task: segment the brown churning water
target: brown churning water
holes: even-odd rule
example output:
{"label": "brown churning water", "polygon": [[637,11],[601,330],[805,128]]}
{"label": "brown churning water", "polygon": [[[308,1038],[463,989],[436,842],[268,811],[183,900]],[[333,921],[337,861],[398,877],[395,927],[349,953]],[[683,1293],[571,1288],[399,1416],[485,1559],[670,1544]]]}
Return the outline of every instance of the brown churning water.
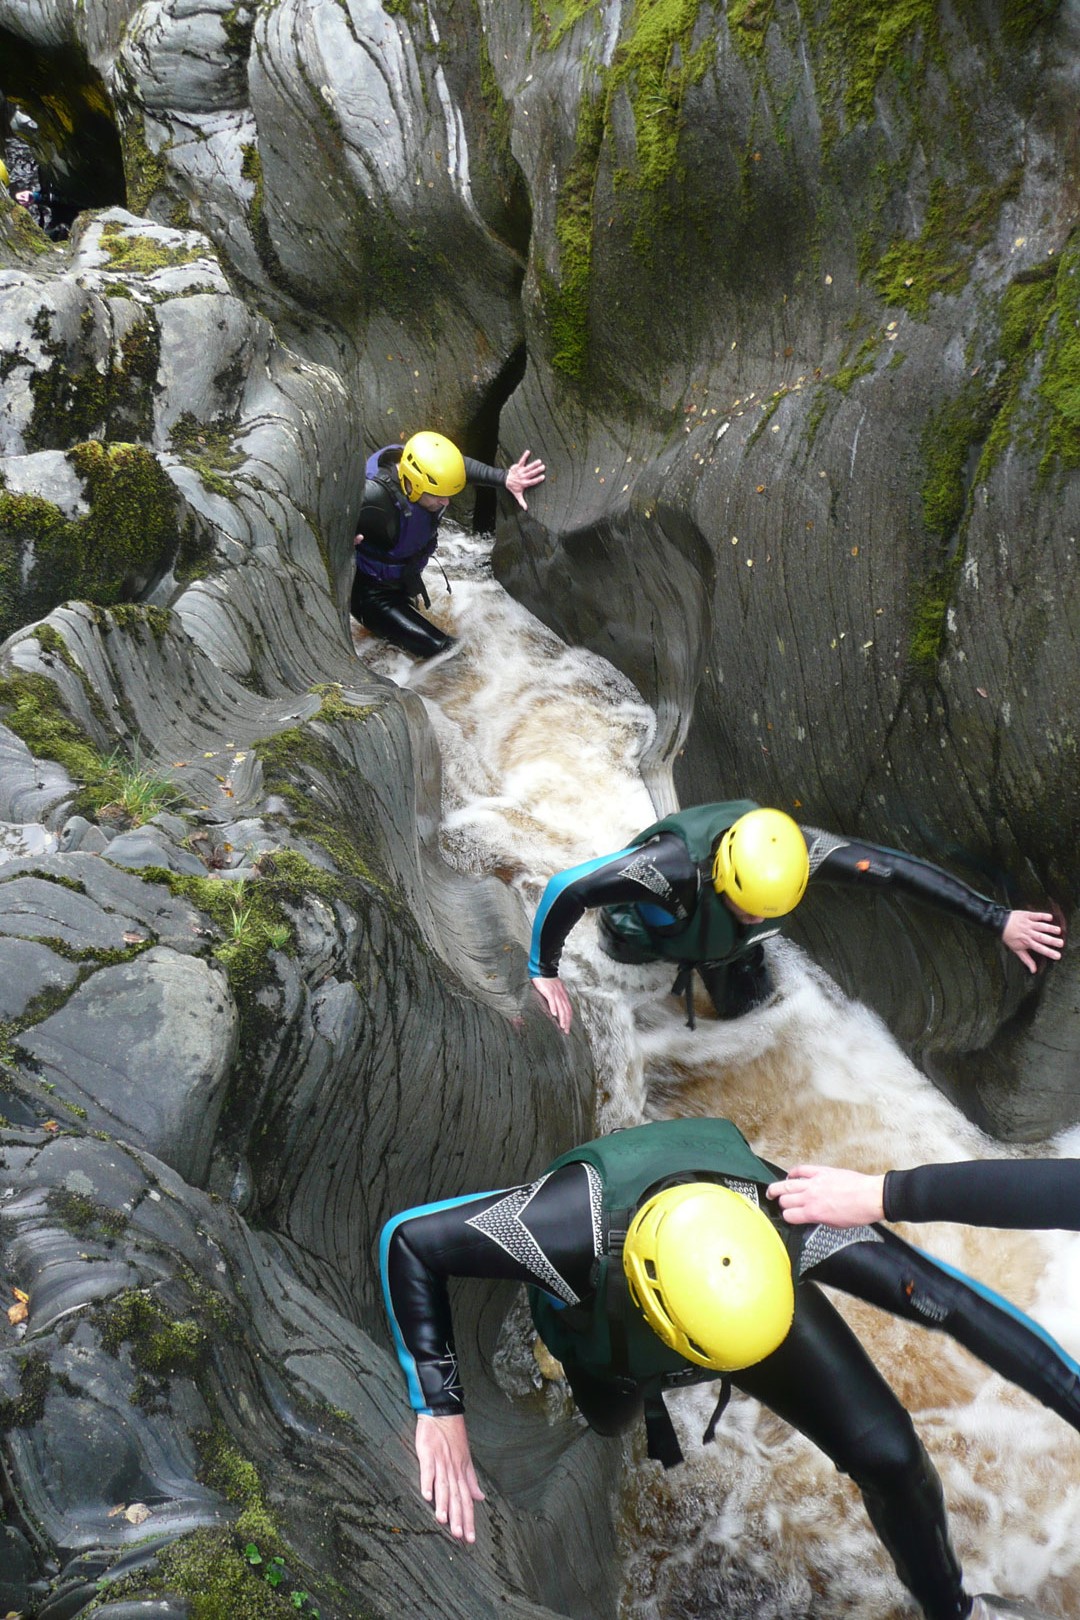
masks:
{"label": "brown churning water", "polygon": [[[615,848],[676,803],[669,779],[653,768],[649,796],[639,764],[655,740],[656,717],[628,682],[601,659],[566,646],[503,593],[491,576],[484,544],[450,531],[440,548],[454,594],[434,590],[432,617],[463,641],[454,657],[431,668],[359,635],[364,661],[420,695],[439,739],[444,773],[442,844],[448,860],[466,870],[497,872],[521,893],[529,920],[548,875]],[[570,935],[563,975],[591,1041],[601,1082],[601,1118],[606,1128],[672,1115],[722,1114],[734,1119],[761,1155],[780,1164],[815,1160],[868,1170],[1007,1152],[977,1131],[908,1063],[881,1023],[782,938],[767,944],[779,992],[776,1002],[734,1023],[718,1024],[702,1000],[696,1032],[683,1028],[683,1010],[669,995],[671,969],[619,966],[600,953],[589,917]],[[699,1443],[715,1400],[707,1387],[679,1394],[671,1403],[687,1463],[667,1474],[641,1455],[628,1471],[620,1513],[627,1576],[620,1620],[897,1620],[913,1611],[852,1487],[813,1446],[751,1400],[734,1395],[710,1448]],[[1023,1597],[1068,1620],[1080,1615],[1080,1437],[1029,1397],[991,1374],[950,1339],[833,1296],[911,1413],[943,1479],[953,1536],[970,1589]],[[1080,1359],[1080,1237],[924,1226],[903,1235],[1012,1300]],[[1080,1155],[1080,1130],[1027,1153]],[[717,784],[717,798],[739,793],[739,784]]]}

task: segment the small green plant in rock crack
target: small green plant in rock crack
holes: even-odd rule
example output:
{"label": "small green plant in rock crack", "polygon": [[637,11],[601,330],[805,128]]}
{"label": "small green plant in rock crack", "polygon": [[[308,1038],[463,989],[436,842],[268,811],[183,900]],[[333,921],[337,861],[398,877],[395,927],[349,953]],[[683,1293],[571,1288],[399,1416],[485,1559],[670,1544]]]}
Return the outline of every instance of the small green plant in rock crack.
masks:
{"label": "small green plant in rock crack", "polygon": [[248,891],[245,879],[232,884],[226,896],[226,913],[223,924],[225,939],[215,953],[224,963],[242,951],[263,944],[273,949],[283,949],[289,942],[292,932],[287,924],[266,920]]}
{"label": "small green plant in rock crack", "polygon": [[[253,1568],[261,1568],[263,1578],[272,1588],[277,1589],[286,1580],[285,1559],[279,1555],[265,1560],[256,1542],[248,1542],[244,1548],[244,1557]],[[288,1595],[294,1608],[314,1620],[320,1620],[320,1611],[314,1606],[308,1593],[300,1589],[292,1589]]]}

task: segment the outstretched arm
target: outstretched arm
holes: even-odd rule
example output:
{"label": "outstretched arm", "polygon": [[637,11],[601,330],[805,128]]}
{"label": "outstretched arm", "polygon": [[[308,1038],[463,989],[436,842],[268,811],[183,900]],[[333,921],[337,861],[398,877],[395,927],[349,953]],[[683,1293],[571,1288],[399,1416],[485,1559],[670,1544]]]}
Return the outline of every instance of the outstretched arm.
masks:
{"label": "outstretched arm", "polygon": [[812,879],[859,884],[876,888],[891,888],[952,915],[992,929],[1032,973],[1038,970],[1037,956],[1058,960],[1065,942],[1062,931],[1050,912],[1012,911],[981,894],[942,868],[903,852],[853,839],[847,839],[805,825],[802,830],[807,841]]}
{"label": "outstretched arm", "polygon": [[420,1487],[423,1498],[432,1503],[438,1522],[447,1526],[452,1536],[468,1543],[475,1542],[474,1502],[485,1500],[485,1495],[479,1485],[471,1456],[464,1415],[439,1416],[419,1414],[416,1421],[415,1448],[420,1467]]}
{"label": "outstretched arm", "polygon": [[505,487],[515,498],[522,509],[527,509],[527,503],[523,496],[526,490],[544,481],[546,474],[546,466],[538,459],[530,459],[530,451],[526,450],[512,466],[507,469]]}
{"label": "outstretched arm", "polygon": [[[582,1165],[569,1165],[533,1183],[493,1192],[447,1199],[402,1212],[385,1223],[380,1240],[380,1267],[384,1300],[393,1339],[417,1421],[415,1440],[422,1493],[454,1537],[474,1540],[474,1503],[483,1499],[470,1455],[449,1303],[448,1279],[453,1276],[496,1278],[535,1284],[551,1290],[553,1275],[562,1280],[570,1302],[586,1287],[595,1255],[589,1176]],[[517,1217],[528,1207],[528,1233]]]}
{"label": "outstretched arm", "polygon": [[880,1220],[939,1221],[1013,1229],[1080,1230],[1080,1159],[989,1159],[925,1165],[907,1170],[891,1170],[882,1176],[814,1165],[795,1166],[785,1179],[769,1186],[768,1197],[778,1200],[786,1220],[792,1224],[824,1223],[844,1228]]}
{"label": "outstretched arm", "polygon": [[647,908],[660,924],[686,919],[696,902],[697,872],[684,844],[675,835],[664,834],[641,846],[631,846],[555,874],[549,881],[540,900],[533,926],[528,971],[549,1012],[564,1033],[570,1029],[571,1008],[568,994],[559,979],[559,964],[566,937],[588,908],[633,903]]}
{"label": "outstretched arm", "polygon": [[884,1176],[869,1175],[846,1169],[807,1165],[791,1168],[786,1180],[775,1182],[768,1187],[766,1196],[779,1201],[785,1220],[791,1224],[826,1224],[838,1227],[860,1226],[884,1219]]}

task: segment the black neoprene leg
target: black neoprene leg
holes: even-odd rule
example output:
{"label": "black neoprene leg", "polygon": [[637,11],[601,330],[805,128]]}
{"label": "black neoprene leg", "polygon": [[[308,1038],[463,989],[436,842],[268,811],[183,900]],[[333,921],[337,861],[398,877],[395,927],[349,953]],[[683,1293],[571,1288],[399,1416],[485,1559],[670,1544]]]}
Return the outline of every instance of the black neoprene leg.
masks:
{"label": "black neoprene leg", "polygon": [[454,639],[429,621],[414,607],[407,596],[388,587],[367,585],[358,573],[354,582],[350,606],[352,614],[369,630],[416,657],[424,660],[445,651],[454,644]]}
{"label": "black neoprene leg", "polygon": [[964,1620],[972,1603],[963,1588],[961,1569],[950,1543],[940,1481],[906,1411],[841,1317],[813,1285],[805,1282],[797,1290],[796,1312],[791,1331],[777,1351],[756,1366],[732,1375],[732,1383],[761,1401],[820,1447],[859,1486],[869,1515],[902,1580],[931,1620]]}
{"label": "black neoprene leg", "polygon": [[886,1228],[880,1228],[881,1243],[864,1242],[848,1246],[814,1268],[814,1277],[889,1312],[950,1335],[990,1367],[1033,1396],[1080,1431],[1080,1381],[1076,1364],[1051,1338],[1015,1308],[972,1281],[950,1273]]}
{"label": "black neoprene leg", "polygon": [[763,947],[757,944],[744,955],[728,963],[710,962],[699,963],[697,968],[719,1018],[730,1019],[744,1015],[767,999],[773,989],[773,981],[766,962]]}
{"label": "black neoprene leg", "polygon": [[643,1394],[639,1387],[627,1388],[612,1379],[601,1379],[574,1367],[570,1362],[563,1362],[563,1368],[577,1407],[592,1429],[601,1436],[610,1437],[622,1434],[641,1418],[643,1407]]}

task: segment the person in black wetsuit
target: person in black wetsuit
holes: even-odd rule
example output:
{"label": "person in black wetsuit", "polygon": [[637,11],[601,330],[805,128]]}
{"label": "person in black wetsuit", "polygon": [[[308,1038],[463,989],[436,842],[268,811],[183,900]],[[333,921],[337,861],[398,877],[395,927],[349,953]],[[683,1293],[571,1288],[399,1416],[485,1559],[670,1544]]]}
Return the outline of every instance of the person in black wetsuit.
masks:
{"label": "person in black wetsuit", "polygon": [[[413,1410],[422,1493],[457,1539],[475,1540],[474,1503],[483,1498],[470,1454],[448,1297],[450,1276],[504,1278],[528,1284],[534,1322],[549,1350],[561,1362],[575,1401],[594,1431],[618,1435],[645,1413],[650,1454],[670,1465],[681,1459],[663,1404],[664,1389],[726,1376],[813,1440],[860,1488],[869,1514],[903,1581],[931,1620],[985,1620],[996,1613],[992,1597],[971,1598],[950,1543],[940,1481],[903,1406],[815,1283],[827,1283],[903,1318],[945,1332],[1080,1430],[1080,1367],[1011,1306],[907,1245],[887,1229],[862,1223],[849,1231],[786,1226],[764,1195],[780,1172],[757,1157],[730,1121],[705,1118],[658,1122],[615,1133],[569,1151],[534,1182],[406,1210],[385,1224],[379,1246],[384,1300]],[[767,1242],[748,1255],[711,1214],[703,1218],[693,1203],[699,1193],[745,1202],[748,1216],[784,1237],[787,1303],[741,1295],[744,1277],[765,1270]],[[745,1321],[760,1310],[769,1318],[764,1341],[749,1349]],[[738,1329],[732,1353],[728,1317]]]}
{"label": "person in black wetsuit", "polygon": [[435,432],[423,431],[413,435],[404,445],[392,444],[374,452],[365,464],[366,482],[354,543],[356,569],[350,603],[352,615],[371,631],[422,660],[449,650],[454,640],[423,616],[413,604],[418,597],[430,605],[421,574],[437,548],[439,524],[450,499],[469,483],[505,487],[524,510],[526,491],[545,479],[545,466],[527,451],[506,471],[463,456],[453,443]]}
{"label": "person in black wetsuit", "polygon": [[761,941],[778,931],[777,922],[800,902],[808,883],[843,882],[869,890],[891,889],[993,930],[1032,973],[1037,970],[1036,956],[1058,960],[1064,942],[1052,913],[1011,910],[983,896],[937,866],[907,854],[796,823],[783,812],[738,800],[693,807],[661,819],[633,838],[625,848],[558,873],[547,884],[534,918],[528,972],[548,1011],[565,1034],[571,1026],[572,1006],[558,969],[565,938],[587,909],[600,907],[600,944],[607,954],[623,962],[670,961],[679,968],[673,990],[686,996],[688,1023],[693,1027],[692,975],[699,972],[719,1018],[737,1017],[765,1001],[773,990]]}
{"label": "person in black wetsuit", "polygon": [[770,1186],[768,1196],[778,1202],[788,1223],[801,1224],[825,1221],[839,1228],[876,1221],[939,1221],[1011,1229],[1080,1231],[1080,1159],[987,1160],[927,1165],[875,1175],[839,1168],[805,1165],[792,1168],[785,1179]]}

